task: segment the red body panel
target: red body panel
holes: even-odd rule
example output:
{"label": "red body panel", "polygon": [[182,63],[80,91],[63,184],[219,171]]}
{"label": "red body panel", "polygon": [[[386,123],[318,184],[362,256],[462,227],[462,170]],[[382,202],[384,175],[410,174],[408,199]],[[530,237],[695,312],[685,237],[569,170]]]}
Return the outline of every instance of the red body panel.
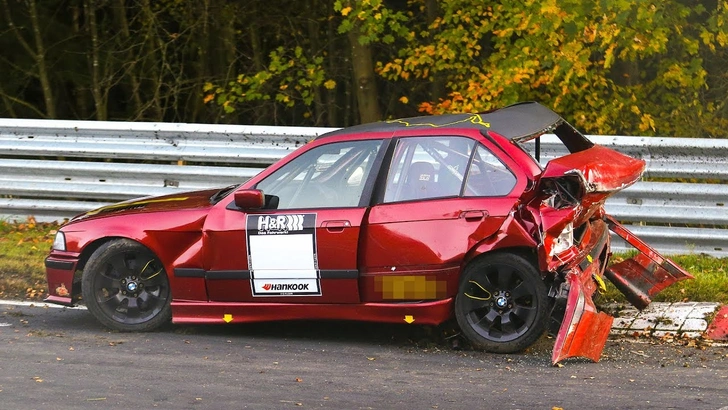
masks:
{"label": "red body panel", "polygon": [[589,272],[573,272],[566,275],[570,286],[565,317],[557,335],[552,355],[552,363],[556,364],[563,359],[571,357],[583,357],[588,358],[595,362],[598,362],[611,329],[613,317],[603,312],[599,312],[592,301],[591,295],[595,290],[589,285],[593,282]]}
{"label": "red body panel", "polygon": [[587,192],[596,192],[609,193],[623,189],[631,185],[639,179],[645,167],[645,161],[627,156],[605,147],[596,145],[588,149],[551,160],[544,169],[542,178],[550,178],[563,176],[576,171],[582,175],[587,183],[586,188]]}
{"label": "red body panel", "polygon": [[317,319],[328,320],[350,320],[428,325],[438,325],[452,316],[452,299],[445,299],[414,304],[409,303],[374,303],[352,304],[306,304],[288,303],[282,304],[260,303],[221,303],[217,302],[201,303],[182,301],[172,301],[173,322],[180,324],[219,324],[287,320]]}
{"label": "red body panel", "polygon": [[636,256],[613,265],[608,268],[605,274],[626,297],[635,306],[639,309],[643,309],[651,303],[651,297],[655,295],[667,287],[678,281],[693,278],[692,276],[669,259],[665,258],[648,245],[634,235],[610,216],[607,216],[610,229],[640,252]]}

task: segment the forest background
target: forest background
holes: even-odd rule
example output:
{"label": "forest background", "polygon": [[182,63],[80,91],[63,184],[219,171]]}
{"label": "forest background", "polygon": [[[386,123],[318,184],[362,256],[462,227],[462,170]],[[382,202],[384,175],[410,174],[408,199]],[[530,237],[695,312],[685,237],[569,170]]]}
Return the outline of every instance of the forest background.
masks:
{"label": "forest background", "polygon": [[558,0],[489,1],[477,0],[0,0],[0,117],[220,123],[338,127],[383,119],[446,112],[482,112],[520,101],[538,101],[554,109],[588,134],[647,135],[728,139],[728,1],[724,0]]}

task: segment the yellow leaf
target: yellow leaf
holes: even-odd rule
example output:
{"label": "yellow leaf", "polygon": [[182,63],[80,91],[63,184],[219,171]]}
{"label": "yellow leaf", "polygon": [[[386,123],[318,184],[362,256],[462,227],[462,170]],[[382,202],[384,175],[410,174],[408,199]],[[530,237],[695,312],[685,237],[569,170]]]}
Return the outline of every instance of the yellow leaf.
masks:
{"label": "yellow leaf", "polygon": [[208,103],[215,98],[213,94],[209,94],[205,96],[203,100],[203,103]]}
{"label": "yellow leaf", "polygon": [[403,96],[398,100],[404,104],[407,104],[409,101],[407,97],[405,96]]}
{"label": "yellow leaf", "polygon": [[336,86],[336,81],[332,80],[334,79],[330,79],[323,83],[324,87],[330,90],[335,88]]}
{"label": "yellow leaf", "polygon": [[344,16],[346,16],[352,11],[352,7],[346,7],[341,10],[341,14]]}

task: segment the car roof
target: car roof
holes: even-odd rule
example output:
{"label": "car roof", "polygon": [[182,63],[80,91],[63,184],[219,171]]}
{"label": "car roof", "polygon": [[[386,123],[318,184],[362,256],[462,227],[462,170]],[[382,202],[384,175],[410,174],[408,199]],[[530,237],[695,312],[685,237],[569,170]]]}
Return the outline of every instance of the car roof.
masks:
{"label": "car roof", "polygon": [[470,113],[424,116],[383,121],[358,125],[334,131],[321,135],[317,139],[333,136],[338,136],[371,132],[393,132],[410,128],[420,129],[429,128],[449,129],[462,128],[472,128],[484,131],[493,131],[507,138],[516,140],[543,133],[564,121],[560,116],[548,108],[536,102],[523,102],[485,113],[475,114]]}

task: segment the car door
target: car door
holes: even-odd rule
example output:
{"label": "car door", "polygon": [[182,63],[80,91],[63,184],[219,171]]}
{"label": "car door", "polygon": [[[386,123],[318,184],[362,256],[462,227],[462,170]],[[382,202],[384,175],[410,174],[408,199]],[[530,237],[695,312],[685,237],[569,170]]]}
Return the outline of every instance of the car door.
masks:
{"label": "car door", "polygon": [[510,169],[483,144],[471,138],[453,136],[402,137],[396,141],[383,190],[367,217],[366,227],[362,237],[362,300],[371,302],[414,301],[440,299],[454,295],[458,285],[457,281],[462,262],[468,250],[480,241],[496,233],[508,216],[525,184],[525,177],[517,177],[519,171]]}
{"label": "car door", "polygon": [[206,259],[210,265],[206,274],[208,294],[211,301],[244,301],[276,303],[359,303],[357,249],[361,226],[371,195],[375,172],[381,162],[383,140],[366,140],[338,142],[317,146],[296,157],[259,182],[255,187],[266,195],[266,204],[264,208],[252,211],[238,209],[231,203],[206,232]]}

